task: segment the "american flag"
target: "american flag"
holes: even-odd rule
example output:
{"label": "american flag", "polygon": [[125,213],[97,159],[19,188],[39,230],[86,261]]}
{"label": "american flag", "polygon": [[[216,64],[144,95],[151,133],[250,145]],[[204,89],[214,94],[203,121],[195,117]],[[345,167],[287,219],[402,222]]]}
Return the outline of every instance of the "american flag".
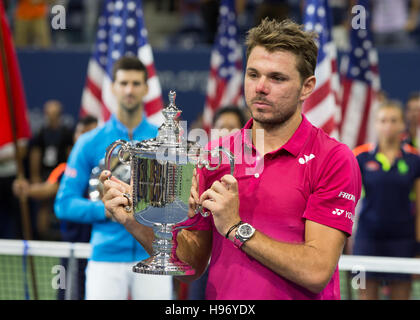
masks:
{"label": "american flag", "polygon": [[342,76],[341,82],[342,86],[341,93],[342,107],[341,140],[352,148],[367,142],[373,142],[375,138],[374,130],[373,117],[378,104],[377,95],[380,89],[380,81],[378,67],[378,57],[377,52],[373,45],[373,39],[370,31],[369,6],[369,0],[360,0],[357,2],[365,8],[367,14],[365,29],[356,26],[352,26],[350,34],[351,51],[341,59],[340,72]]}
{"label": "american flag", "polygon": [[207,130],[211,129],[213,116],[215,112],[218,108],[229,105],[243,106],[242,71],[242,47],[238,41],[238,30],[237,26],[234,0],[222,0],[219,12],[219,24],[215,42],[211,53],[210,72],[207,87],[207,93],[203,115],[203,127]]}
{"label": "american flag", "polygon": [[327,0],[305,0],[304,19],[305,30],[317,32],[318,36],[318,55],[315,76],[317,80],[315,90],[308,99],[304,102],[303,111],[307,117],[313,124],[322,129],[328,134],[338,138],[338,123],[340,119],[340,104],[338,100],[338,96],[340,85],[337,64],[337,50],[332,38],[332,21],[330,8]]}
{"label": "american flag", "polygon": [[105,122],[110,115],[117,112],[117,103],[111,92],[112,76],[112,68],[115,61],[125,55],[137,56],[147,68],[148,74],[148,84],[149,90],[144,99],[146,116],[154,124],[159,125],[164,121],[161,112],[163,105],[161,93],[161,87],[155,70],[152,50],[147,40],[147,31],[144,25],[141,0],[105,0],[103,14],[98,19],[97,38],[94,51],[88,65],[87,78],[82,98],[81,115],[90,114]]}

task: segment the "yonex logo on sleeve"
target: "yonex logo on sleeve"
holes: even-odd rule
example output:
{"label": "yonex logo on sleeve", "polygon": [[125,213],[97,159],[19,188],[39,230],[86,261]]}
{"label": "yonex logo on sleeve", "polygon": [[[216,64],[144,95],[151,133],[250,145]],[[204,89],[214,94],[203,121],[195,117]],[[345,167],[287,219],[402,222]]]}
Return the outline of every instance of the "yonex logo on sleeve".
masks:
{"label": "yonex logo on sleeve", "polygon": [[355,218],[355,216],[352,212],[346,211],[342,209],[337,209],[337,208],[331,212],[333,213],[331,214],[335,215],[340,216],[344,213],[345,213],[345,217],[354,222]]}
{"label": "yonex logo on sleeve", "polygon": [[335,209],[332,213],[332,214],[340,216],[340,215],[344,213],[344,210],[340,209]]}

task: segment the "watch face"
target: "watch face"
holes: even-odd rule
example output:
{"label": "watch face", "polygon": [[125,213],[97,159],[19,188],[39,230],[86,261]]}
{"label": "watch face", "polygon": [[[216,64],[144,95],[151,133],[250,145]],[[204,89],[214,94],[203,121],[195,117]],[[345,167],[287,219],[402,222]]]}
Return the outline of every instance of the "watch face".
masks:
{"label": "watch face", "polygon": [[247,224],[244,224],[240,226],[238,232],[241,237],[246,238],[250,237],[253,233],[253,229],[251,225]]}

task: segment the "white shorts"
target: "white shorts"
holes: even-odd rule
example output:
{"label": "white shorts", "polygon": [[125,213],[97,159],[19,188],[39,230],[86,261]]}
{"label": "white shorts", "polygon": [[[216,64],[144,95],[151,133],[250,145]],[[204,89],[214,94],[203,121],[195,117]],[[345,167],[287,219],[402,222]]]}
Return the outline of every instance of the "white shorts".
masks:
{"label": "white shorts", "polygon": [[127,263],[89,261],[86,270],[86,300],[125,300],[130,298],[134,300],[173,300],[173,295],[172,276],[151,275],[135,273],[131,269],[137,262]]}

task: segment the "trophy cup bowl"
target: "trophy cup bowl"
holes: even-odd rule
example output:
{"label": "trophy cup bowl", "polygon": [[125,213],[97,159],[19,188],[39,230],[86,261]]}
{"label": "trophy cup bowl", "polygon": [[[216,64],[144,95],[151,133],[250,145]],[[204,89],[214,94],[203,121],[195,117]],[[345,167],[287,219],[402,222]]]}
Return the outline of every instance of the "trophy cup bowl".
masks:
{"label": "trophy cup bowl", "polygon": [[[188,201],[192,184],[193,173],[196,167],[211,170],[217,170],[223,162],[223,155],[227,157],[230,168],[230,173],[233,174],[234,164],[233,154],[228,150],[221,147],[210,150],[205,150],[198,144],[182,138],[178,124],[175,120],[180,111],[175,105],[175,92],[171,91],[169,95],[170,104],[162,112],[166,120],[159,129],[157,137],[139,142],[133,143],[122,140],[115,141],[107,149],[105,160],[105,167],[109,169],[109,160],[114,151],[118,149],[118,155],[119,161],[130,166],[131,170],[131,179],[130,184],[132,188],[131,201],[132,206],[130,211],[138,222],[153,229],[155,237],[153,244],[153,253],[149,258],[142,261],[133,267],[134,272],[146,274],[165,275],[192,275],[196,273],[192,267],[178,259],[173,252],[173,231],[194,226],[176,226],[188,219]],[[209,216],[200,207],[197,211],[204,217]],[[208,158],[217,159],[216,164]]]}

